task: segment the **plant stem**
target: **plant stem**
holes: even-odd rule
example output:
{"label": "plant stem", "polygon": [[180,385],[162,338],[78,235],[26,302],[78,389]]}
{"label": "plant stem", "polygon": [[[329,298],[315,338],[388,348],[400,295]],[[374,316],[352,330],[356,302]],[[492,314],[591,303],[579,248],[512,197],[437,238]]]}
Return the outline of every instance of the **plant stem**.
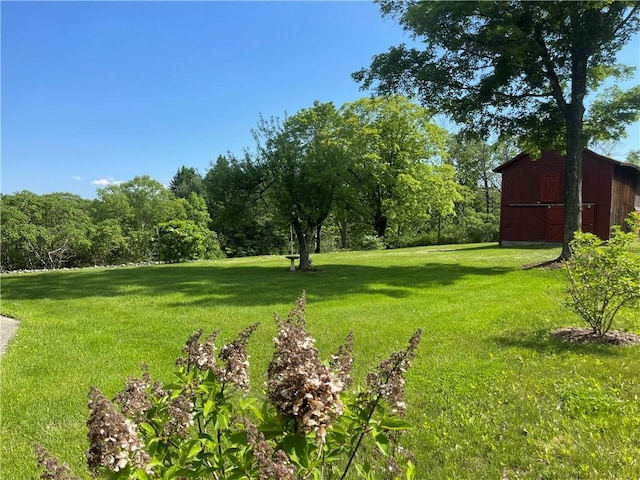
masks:
{"label": "plant stem", "polygon": [[[343,480],[348,472],[351,465],[359,448],[364,437],[368,430],[365,428],[360,435],[358,439],[357,443],[350,456],[347,464],[344,471],[339,480]],[[380,395],[378,395],[373,403],[365,425],[368,425],[372,417],[376,407],[380,399]]]}

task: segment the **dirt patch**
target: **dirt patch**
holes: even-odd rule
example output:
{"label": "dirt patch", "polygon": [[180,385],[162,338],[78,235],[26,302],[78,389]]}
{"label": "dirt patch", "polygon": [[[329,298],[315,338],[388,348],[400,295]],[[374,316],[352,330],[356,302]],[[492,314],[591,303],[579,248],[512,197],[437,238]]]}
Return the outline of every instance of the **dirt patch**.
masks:
{"label": "dirt patch", "polygon": [[522,268],[523,270],[527,270],[539,268],[544,268],[554,270],[560,269],[563,265],[565,261],[558,259],[554,259],[556,260],[551,260],[524,265]]}
{"label": "dirt patch", "polygon": [[552,331],[551,334],[566,342],[584,344],[590,343],[593,344],[616,345],[621,346],[628,346],[640,344],[640,335],[632,333],[619,331],[610,331],[602,336],[594,333],[592,329],[588,328],[572,327],[567,327]]}

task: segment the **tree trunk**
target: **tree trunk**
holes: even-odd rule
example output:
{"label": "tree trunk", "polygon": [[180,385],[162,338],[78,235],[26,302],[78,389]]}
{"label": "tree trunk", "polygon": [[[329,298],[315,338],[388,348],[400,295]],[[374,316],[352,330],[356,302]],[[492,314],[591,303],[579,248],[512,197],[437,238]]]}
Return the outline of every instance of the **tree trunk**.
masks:
{"label": "tree trunk", "polygon": [[339,224],[341,236],[341,248],[343,249],[347,249],[348,245],[348,223],[349,222],[345,221]]}
{"label": "tree trunk", "polygon": [[300,258],[299,259],[299,269],[305,271],[313,270],[310,259],[309,239],[310,241],[313,231],[313,226],[307,225],[306,230],[303,230],[302,226],[298,218],[294,218],[292,222],[298,241]]}
{"label": "tree trunk", "polygon": [[315,245],[315,253],[318,254],[321,252],[321,224],[316,225]]}
{"label": "tree trunk", "polygon": [[584,140],[583,135],[584,99],[586,91],[586,79],[587,61],[581,51],[577,50],[572,54],[572,72],[571,103],[567,105],[565,111],[567,132],[567,147],[565,167],[564,218],[563,245],[560,258],[565,260],[571,257],[570,243],[573,239],[576,231],[580,231],[582,226],[582,175]]}
{"label": "tree trunk", "polygon": [[373,217],[373,227],[378,237],[383,238],[385,237],[388,220],[386,216],[384,216],[380,210],[377,210]]}
{"label": "tree trunk", "polygon": [[485,210],[486,214],[490,214],[490,199],[489,182],[487,168],[488,170],[489,161],[487,158],[488,154],[486,145],[483,141],[482,148],[482,170],[481,177],[483,184],[483,188],[485,200]]}

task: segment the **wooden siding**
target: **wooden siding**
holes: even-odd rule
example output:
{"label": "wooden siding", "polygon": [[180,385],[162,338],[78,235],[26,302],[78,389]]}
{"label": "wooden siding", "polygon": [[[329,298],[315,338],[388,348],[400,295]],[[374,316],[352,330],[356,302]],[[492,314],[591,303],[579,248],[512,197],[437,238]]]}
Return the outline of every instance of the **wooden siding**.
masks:
{"label": "wooden siding", "polygon": [[614,178],[612,184],[612,195],[610,217],[610,226],[617,225],[623,225],[628,214],[636,208],[636,199],[637,191],[640,190],[640,177],[634,178],[627,173],[627,169],[620,167],[616,167],[614,174]]}
{"label": "wooden siding", "polygon": [[[549,151],[543,153],[540,159],[534,161],[528,154],[522,154],[494,170],[502,174],[501,215],[500,222],[500,240],[507,242],[561,242],[564,210],[563,199],[565,180],[565,158],[555,152]],[[586,149],[583,154],[583,182],[582,187],[583,209],[582,221],[584,231],[592,232],[604,239],[609,239],[611,225],[616,223],[620,224],[629,212],[635,208],[640,211],[640,170],[594,153]]]}
{"label": "wooden siding", "polygon": [[587,229],[583,227],[583,231],[589,231],[597,235],[603,239],[608,239],[610,234],[610,216],[612,197],[612,187],[614,171],[614,164],[610,162],[604,161],[594,155],[589,151],[585,151],[583,157],[583,186],[582,190],[583,204],[594,205],[594,219],[592,229]]}

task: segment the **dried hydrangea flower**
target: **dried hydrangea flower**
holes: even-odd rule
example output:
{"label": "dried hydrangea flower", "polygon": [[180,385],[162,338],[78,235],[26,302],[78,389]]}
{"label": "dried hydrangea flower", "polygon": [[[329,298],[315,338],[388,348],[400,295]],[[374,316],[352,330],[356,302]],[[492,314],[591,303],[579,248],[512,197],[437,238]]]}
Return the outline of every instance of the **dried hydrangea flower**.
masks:
{"label": "dried hydrangea flower", "polygon": [[133,468],[146,468],[150,460],[149,456],[142,448],[142,443],[136,433],[136,425],[130,420],[125,418],[120,412],[116,411],[110,401],[95,387],[91,387],[89,395],[89,407],[90,413],[87,423],[90,448],[87,454],[87,461],[90,469],[95,470],[101,467],[117,472],[129,465]]}
{"label": "dried hydrangea flower", "polygon": [[159,382],[152,382],[146,364],[142,364],[143,373],[141,378],[129,377],[125,389],[114,396],[113,401],[124,415],[138,422],[146,421],[146,411],[152,407],[152,403],[150,397],[160,398],[167,394]]}
{"label": "dried hydrangea flower", "polygon": [[258,480],[295,480],[295,469],[285,452],[281,450],[276,451],[265,439],[263,434],[258,432],[256,427],[245,420],[245,426],[247,433],[247,440],[249,444],[253,446],[252,454],[258,466]]}
{"label": "dried hydrangea flower", "polygon": [[267,371],[267,397],[280,413],[294,419],[297,428],[305,432],[314,431],[320,441],[324,440],[327,428],[333,420],[343,412],[343,405],[338,395],[343,389],[343,384],[339,377],[320,361],[314,339],[305,331],[304,308],[304,292],[294,309],[284,321],[276,313],[275,317],[278,327],[278,336],[274,339],[275,351]]}
{"label": "dried hydrangea flower", "polygon": [[353,348],[353,342],[354,336],[353,331],[350,331],[343,344],[339,348],[335,355],[333,355],[330,363],[330,367],[337,375],[342,382],[345,388],[346,388],[352,385],[351,373],[353,365],[353,358],[352,354]]}
{"label": "dried hydrangea flower", "polygon": [[186,353],[186,357],[180,357],[176,362],[178,366],[185,366],[190,370],[192,366],[202,370],[210,370],[217,372],[216,358],[215,353],[217,349],[215,345],[215,341],[220,331],[213,331],[207,338],[204,343],[200,342],[200,338],[203,332],[203,329],[200,330],[191,335],[183,348],[183,352]]}
{"label": "dried hydrangea flower", "polygon": [[43,446],[36,444],[34,449],[37,459],[38,467],[45,470],[40,475],[40,480],[80,480],[80,477],[73,476],[69,467],[66,463],[62,464],[60,462],[56,457],[52,457],[49,453]]}
{"label": "dried hydrangea flower", "polygon": [[184,390],[184,392],[169,400],[168,407],[168,412],[171,419],[163,427],[164,433],[169,436],[175,436],[179,438],[187,438],[189,435],[189,430],[194,424],[194,419],[195,415],[194,408],[194,403],[192,399],[193,392],[196,388],[193,388]]}
{"label": "dried hydrangea flower", "polygon": [[414,358],[422,334],[422,330],[418,329],[409,341],[409,344],[406,350],[393,353],[389,358],[381,362],[377,367],[376,371],[369,373],[366,379],[367,383],[370,388],[370,393],[375,397],[383,398],[388,401],[396,413],[403,414],[406,412],[406,405],[404,401],[404,387],[406,381],[404,375],[410,366],[411,362]]}
{"label": "dried hydrangea flower", "polygon": [[224,362],[225,366],[221,371],[221,380],[235,385],[239,388],[246,391],[249,390],[249,375],[248,371],[249,365],[247,350],[247,345],[250,337],[258,327],[258,323],[254,323],[243,330],[232,343],[224,345],[220,351],[219,358]]}

